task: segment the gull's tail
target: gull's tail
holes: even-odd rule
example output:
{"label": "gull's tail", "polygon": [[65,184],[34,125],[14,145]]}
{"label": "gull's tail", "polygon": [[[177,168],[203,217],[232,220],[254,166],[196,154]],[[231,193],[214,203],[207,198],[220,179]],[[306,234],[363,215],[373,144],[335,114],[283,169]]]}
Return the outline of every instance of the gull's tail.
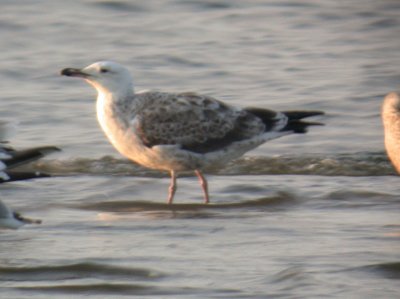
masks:
{"label": "gull's tail", "polygon": [[294,133],[306,133],[308,126],[319,125],[323,125],[322,123],[316,122],[303,121],[303,118],[306,118],[314,116],[322,115],[325,113],[322,111],[300,111],[296,110],[292,111],[286,111],[278,112],[266,109],[256,108],[251,107],[244,109],[248,112],[256,116],[262,120],[265,125],[265,132],[281,132],[290,131]]}

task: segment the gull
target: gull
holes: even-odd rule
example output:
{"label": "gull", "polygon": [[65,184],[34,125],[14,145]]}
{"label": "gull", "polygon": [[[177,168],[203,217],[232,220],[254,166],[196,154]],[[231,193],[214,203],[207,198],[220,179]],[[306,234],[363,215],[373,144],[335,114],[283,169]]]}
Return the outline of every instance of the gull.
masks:
{"label": "gull", "polygon": [[145,167],[170,172],[171,178],[167,203],[172,204],[177,187],[177,173],[185,171],[193,171],[198,177],[203,190],[205,203],[209,203],[208,184],[202,170],[212,167],[221,166],[269,140],[293,133],[305,133],[308,126],[322,124],[302,121],[302,118],[324,114],[320,111],[295,111],[279,112],[258,108],[237,108],[206,95],[202,95],[191,92],[175,93],[152,91],[134,92],[132,76],[127,68],[115,62],[109,61],[100,61],[83,68],[66,68],[61,71],[61,75],[83,78],[97,90],[97,101],[96,106],[98,122],[113,146],[125,157]]}
{"label": "gull", "polygon": [[0,200],[0,228],[17,229],[23,225],[26,224],[40,224],[42,221],[38,219],[32,219],[24,217],[19,213],[12,210],[7,206]]}
{"label": "gull", "polygon": [[20,150],[15,149],[9,145],[7,140],[11,134],[13,134],[16,128],[14,123],[0,121],[0,183],[11,181],[22,180],[34,178],[48,177],[51,175],[37,171],[26,171],[24,172],[12,170],[17,167],[39,159],[49,154],[61,150],[54,146],[46,146],[36,147]]}
{"label": "gull", "polygon": [[14,168],[18,167],[25,164],[35,161],[49,154],[60,150],[59,148],[52,146],[43,146],[20,150],[16,150],[13,148],[8,146],[0,145],[0,183],[11,181],[24,180],[28,179],[37,178],[50,177],[49,174],[38,171],[15,171]]}
{"label": "gull", "polygon": [[399,174],[400,172],[400,99],[398,93],[392,92],[385,96],[382,107],[382,117],[384,129],[384,141],[387,154],[390,160]]}

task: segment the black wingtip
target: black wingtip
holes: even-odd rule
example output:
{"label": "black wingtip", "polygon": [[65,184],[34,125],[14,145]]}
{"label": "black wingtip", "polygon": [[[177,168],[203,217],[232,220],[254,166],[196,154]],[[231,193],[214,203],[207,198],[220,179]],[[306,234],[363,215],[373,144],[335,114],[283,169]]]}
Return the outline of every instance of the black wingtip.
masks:
{"label": "black wingtip", "polygon": [[7,171],[5,172],[6,176],[0,177],[0,184],[3,183],[15,181],[28,180],[28,179],[45,178],[51,177],[51,175],[49,174],[37,171],[29,171],[24,172],[20,171]]}
{"label": "black wingtip", "polygon": [[300,133],[298,134],[306,133],[309,126],[323,126],[324,124],[320,122],[304,121],[303,118],[305,118],[322,115],[326,114],[323,111],[313,110],[309,111],[285,111],[281,113],[283,113],[288,117],[288,121],[287,126],[283,129],[286,131],[292,131],[295,133]]}
{"label": "black wingtip", "polygon": [[60,151],[62,150],[55,146],[41,146],[43,147],[39,147],[22,150],[9,150],[8,154],[9,153],[11,157],[7,159],[1,161],[8,167],[6,168],[11,168],[31,162],[41,158],[51,153]]}
{"label": "black wingtip", "polygon": [[325,113],[324,111],[314,110],[308,111],[295,110],[291,111],[282,111],[282,113],[286,115],[290,120],[298,120],[314,116],[324,115]]}
{"label": "black wingtip", "polygon": [[303,133],[307,133],[309,125],[310,126],[324,126],[324,124],[319,122],[309,122],[298,120],[293,120],[288,123],[284,130],[287,131],[292,131],[295,133],[301,134]]}

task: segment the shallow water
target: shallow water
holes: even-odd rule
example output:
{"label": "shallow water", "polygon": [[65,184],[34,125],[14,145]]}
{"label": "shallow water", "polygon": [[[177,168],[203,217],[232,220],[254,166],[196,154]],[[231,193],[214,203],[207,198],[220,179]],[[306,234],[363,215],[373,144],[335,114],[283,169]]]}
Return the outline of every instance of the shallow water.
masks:
{"label": "shallow water", "polygon": [[[399,86],[400,4],[393,0],[336,3],[331,1],[97,1],[44,1],[3,1],[1,5],[0,32],[2,49],[0,118],[20,120],[20,130],[11,143],[18,148],[49,144],[60,146],[63,151],[27,167],[53,173],[52,178],[1,185],[1,198],[9,205],[30,217],[43,219],[43,224],[0,233],[0,298],[81,298],[85,297],[114,298],[130,296],[160,298],[399,298],[400,263],[399,180],[384,153],[380,106],[384,95]],[[244,157],[208,174],[212,204],[204,206],[197,178],[184,173],[179,180],[175,206],[165,205],[169,180],[168,175],[138,167],[121,157],[108,143],[96,122],[94,110],[95,92],[83,82],[58,76],[61,68],[83,66],[101,59],[115,60],[130,66],[138,89],[203,92],[238,106],[260,106],[275,109],[314,109],[326,111],[326,116],[317,119],[327,126],[311,128],[309,134],[284,137],[261,146]]]}

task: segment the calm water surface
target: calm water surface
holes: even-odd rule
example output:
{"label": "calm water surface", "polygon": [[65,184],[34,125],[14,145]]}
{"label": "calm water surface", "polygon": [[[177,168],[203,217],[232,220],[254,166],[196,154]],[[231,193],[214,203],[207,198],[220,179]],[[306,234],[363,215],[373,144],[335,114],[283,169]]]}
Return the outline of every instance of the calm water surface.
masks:
{"label": "calm water surface", "polygon": [[[370,1],[194,1],[173,0],[129,1],[4,1],[0,2],[1,85],[0,118],[20,121],[20,130],[11,143],[18,148],[49,144],[60,146],[64,151],[30,166],[54,174],[54,178],[1,185],[1,197],[10,206],[32,217],[43,219],[43,224],[0,233],[0,298],[117,298],[121,297],[156,298],[398,298],[400,293],[400,192],[399,179],[384,154],[380,107],[384,94],[399,88],[400,34],[400,3],[394,0]],[[327,126],[312,128],[309,134],[285,137],[263,145],[246,156],[208,174],[213,204],[202,206],[202,194],[196,177],[182,175],[174,206],[165,205],[169,180],[166,174],[147,170],[125,160],[108,143],[97,124],[94,109],[95,91],[83,82],[58,76],[63,67],[81,67],[102,59],[115,60],[128,66],[134,74],[136,88],[172,91],[195,91],[211,95],[238,106],[260,106],[275,109],[316,109],[326,111],[327,115],[320,118]]]}

